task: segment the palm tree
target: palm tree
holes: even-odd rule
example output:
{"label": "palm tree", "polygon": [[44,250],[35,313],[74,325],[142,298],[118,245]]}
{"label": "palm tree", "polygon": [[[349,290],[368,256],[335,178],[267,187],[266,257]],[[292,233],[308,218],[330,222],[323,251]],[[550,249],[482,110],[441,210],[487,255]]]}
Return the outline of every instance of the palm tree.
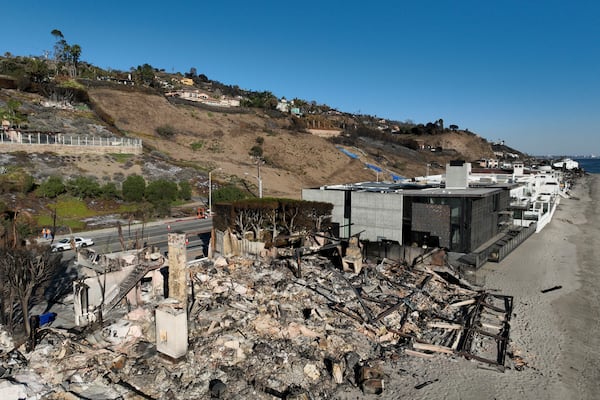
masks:
{"label": "palm tree", "polygon": [[73,76],[76,77],[77,75],[78,63],[80,58],[81,52],[82,51],[80,46],[76,44],[73,45],[68,47],[73,67]]}
{"label": "palm tree", "polygon": [[56,41],[56,42],[54,46],[54,54],[56,61],[60,61],[63,59],[65,50],[66,42],[64,38],[64,36],[61,31],[57,29],[53,29],[50,34],[55,37]]}

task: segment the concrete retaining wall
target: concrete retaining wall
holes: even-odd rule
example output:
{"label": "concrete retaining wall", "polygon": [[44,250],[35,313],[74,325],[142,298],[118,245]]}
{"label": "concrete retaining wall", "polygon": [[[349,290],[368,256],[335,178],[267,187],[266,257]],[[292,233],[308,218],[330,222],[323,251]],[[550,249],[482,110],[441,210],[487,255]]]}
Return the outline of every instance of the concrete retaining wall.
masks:
{"label": "concrete retaining wall", "polygon": [[81,154],[135,154],[137,155],[142,154],[143,150],[141,146],[89,146],[67,145],[58,145],[52,144],[48,145],[42,144],[22,144],[0,143],[0,151],[5,152],[18,152],[39,153],[50,152],[62,155]]}

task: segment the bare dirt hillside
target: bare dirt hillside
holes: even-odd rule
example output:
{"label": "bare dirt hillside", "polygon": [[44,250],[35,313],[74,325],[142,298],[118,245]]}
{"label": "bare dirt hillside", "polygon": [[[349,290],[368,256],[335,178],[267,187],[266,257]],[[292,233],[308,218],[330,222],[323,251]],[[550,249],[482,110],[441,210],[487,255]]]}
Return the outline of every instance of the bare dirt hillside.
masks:
{"label": "bare dirt hillside", "polygon": [[[346,156],[327,140],[307,133],[293,132],[287,128],[287,119],[275,119],[260,113],[231,113],[210,111],[192,106],[174,105],[161,96],[134,92],[125,92],[107,89],[92,89],[89,96],[106,112],[113,117],[116,126],[134,136],[140,137],[152,148],[179,162],[195,163],[206,171],[218,168],[223,169],[212,175],[217,179],[241,178],[256,183],[257,167],[253,159],[249,154],[252,147],[258,144],[257,138],[262,138],[263,157],[266,162],[261,168],[264,196],[286,196],[300,198],[302,187],[370,180],[374,177],[374,173],[364,169],[363,163]],[[177,132],[167,139],[157,133],[157,129],[168,125]]]}
{"label": "bare dirt hillside", "polygon": [[[261,169],[265,195],[299,197],[302,187],[373,180],[375,173],[365,168],[364,163],[369,162],[389,169],[402,176],[425,175],[427,163],[431,166],[430,173],[441,173],[443,165],[451,159],[475,160],[481,157],[492,157],[492,152],[489,143],[477,135],[454,132],[427,137],[428,144],[442,147],[447,150],[438,154],[427,150],[415,151],[399,146],[365,140],[350,151],[360,156],[361,161],[354,160],[341,152],[333,143],[320,137],[291,130],[289,120],[284,117],[270,117],[259,110],[246,113],[221,112],[201,108],[191,105],[173,105],[163,96],[101,88],[89,90],[90,98],[102,107],[113,119],[118,128],[134,136],[142,137],[149,146],[180,162],[191,162],[206,170],[220,168],[221,179],[236,177],[257,181],[251,177],[257,173],[253,160],[249,155],[250,150],[262,137],[263,156],[267,163]],[[168,139],[158,134],[156,130],[169,125],[176,133]]]}

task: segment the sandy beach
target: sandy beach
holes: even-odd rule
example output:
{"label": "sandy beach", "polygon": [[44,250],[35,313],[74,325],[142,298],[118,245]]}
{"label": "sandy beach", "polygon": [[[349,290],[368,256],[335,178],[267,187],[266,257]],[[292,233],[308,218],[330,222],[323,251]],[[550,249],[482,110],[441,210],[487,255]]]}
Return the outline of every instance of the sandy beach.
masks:
{"label": "sandy beach", "polygon": [[[518,372],[509,361],[505,372],[499,372],[483,364],[458,357],[436,356],[432,361],[414,358],[404,359],[387,369],[389,378],[384,395],[371,398],[456,399],[595,399],[600,396],[600,329],[600,274],[598,266],[600,237],[600,175],[588,175],[578,181],[572,192],[572,198],[562,200],[552,221],[542,232],[535,234],[500,263],[486,263],[478,273],[486,288],[497,293],[514,296],[510,351],[524,359],[528,365]],[[542,290],[557,287],[561,288],[543,293]],[[356,398],[350,392],[345,398]]]}

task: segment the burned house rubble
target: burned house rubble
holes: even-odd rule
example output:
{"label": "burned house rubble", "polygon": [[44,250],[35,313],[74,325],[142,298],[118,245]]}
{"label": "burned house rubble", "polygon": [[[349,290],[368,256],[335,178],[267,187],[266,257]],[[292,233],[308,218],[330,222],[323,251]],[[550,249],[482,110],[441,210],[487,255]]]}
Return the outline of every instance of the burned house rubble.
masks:
{"label": "burned house rubble", "polygon": [[84,326],[97,321],[105,314],[109,312],[124,299],[130,305],[137,305],[140,301],[141,288],[140,281],[146,278],[152,282],[152,297],[163,296],[163,278],[160,269],[165,266],[166,260],[156,249],[150,248],[139,250],[133,250],[121,252],[117,254],[99,254],[90,249],[81,249],[77,254],[77,263],[79,270],[79,278],[73,282],[75,320],[76,326]]}
{"label": "burned house rubble", "polygon": [[[470,285],[454,274],[447,264],[443,249],[424,250],[410,263],[387,259],[362,259],[355,240],[345,245],[308,239],[312,245],[299,251],[290,248],[250,257],[237,256],[206,258],[186,262],[180,235],[169,234],[169,275],[165,282],[159,272],[168,263],[150,250],[134,254],[132,266],[122,261],[103,261],[89,253],[90,269],[96,273],[75,283],[74,308],[80,322],[67,326],[52,326],[39,329],[35,351],[29,352],[6,345],[0,355],[0,398],[16,393],[17,398],[96,399],[203,399],[218,398],[241,399],[306,399],[339,398],[339,394],[355,391],[375,396],[385,392],[388,378],[385,365],[401,368],[403,361],[441,357],[468,359],[499,371],[521,366],[520,360],[507,358],[513,297],[491,293]],[[94,305],[93,281],[105,286],[111,294]],[[121,273],[111,287],[109,273]],[[116,267],[108,271],[104,268],[109,265]],[[101,314],[91,319],[93,311]]]}

